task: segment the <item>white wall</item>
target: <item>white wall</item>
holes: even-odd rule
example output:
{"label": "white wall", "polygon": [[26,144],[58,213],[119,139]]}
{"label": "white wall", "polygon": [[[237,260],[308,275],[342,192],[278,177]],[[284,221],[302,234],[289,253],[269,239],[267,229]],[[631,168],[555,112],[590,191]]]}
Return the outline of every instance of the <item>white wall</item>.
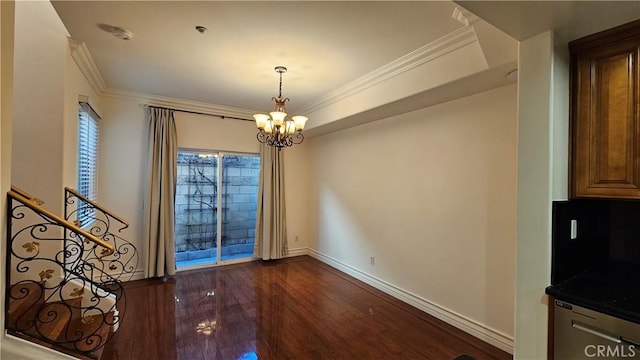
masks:
{"label": "white wall", "polygon": [[[14,185],[45,201],[45,207],[59,217],[64,217],[64,186],[76,187],[77,154],[78,94],[96,97],[71,57],[68,41],[68,33],[50,2],[20,2],[16,3],[15,22],[14,107],[11,180]],[[46,241],[41,243],[41,252],[55,254],[63,247],[63,241]],[[18,281],[22,275],[30,277],[38,273],[32,268],[30,274],[13,272],[12,281]],[[34,223],[40,220],[34,219]]]}
{"label": "white wall", "polygon": [[146,170],[146,139],[147,135],[145,125],[149,113],[135,100],[128,101],[119,98],[103,97],[101,101],[101,110],[98,169],[98,198],[101,205],[125,219],[130,223],[130,227],[124,230],[121,236],[135,245],[138,250],[140,260],[138,264],[139,274],[143,272],[144,267],[142,263],[143,211],[144,188],[143,175]]}
{"label": "white wall", "polygon": [[552,134],[553,143],[552,152],[552,200],[564,200],[568,199],[569,172],[568,166],[569,158],[569,108],[570,96],[569,91],[570,57],[567,42],[559,39],[555,37],[555,45],[553,49],[553,77],[552,100],[553,117]]}
{"label": "white wall", "polygon": [[66,76],[64,106],[64,118],[63,131],[64,135],[63,144],[63,167],[62,171],[63,177],[63,185],[77,190],[77,162],[78,140],[78,113],[79,97],[86,98],[99,116],[103,116],[100,104],[100,99],[88,82],[71,56],[69,46],[67,46],[66,71]]}
{"label": "white wall", "polygon": [[12,180],[15,185],[45,200],[47,207],[58,215],[63,215],[63,195],[65,186],[77,187],[77,143],[78,99],[80,95],[88,97],[93,106],[99,108],[98,97],[82,74],[71,56],[68,41],[68,33],[49,2],[17,2],[16,9],[15,93],[15,116],[13,132],[14,137],[12,154],[13,162]]}
{"label": "white wall", "polygon": [[[29,74],[22,68],[20,76],[14,76],[14,56],[25,50],[20,48],[23,44],[14,43],[14,33],[20,25],[22,34],[16,37],[15,41],[31,36],[23,31],[27,30],[23,26],[27,23],[35,26],[30,31],[37,32],[50,30],[52,10],[50,3],[30,4],[25,5],[22,1],[16,4],[12,1],[0,1],[0,77],[1,81],[0,100],[0,190],[2,196],[0,211],[0,232],[4,235],[6,211],[6,193],[14,180],[12,176],[12,159],[25,160],[25,154],[12,154],[16,149],[11,147],[14,140],[12,128],[14,126],[13,121],[19,115],[24,116],[25,99],[19,99],[14,87],[14,80],[17,88],[22,88],[20,93],[23,97],[27,89],[17,81],[25,81],[29,84],[33,84]],[[4,301],[0,307],[0,358],[7,359],[70,359],[70,357],[5,334],[4,329]],[[56,109],[55,119],[62,119],[62,114],[58,112],[62,103],[60,96],[58,104],[51,104],[48,99],[41,99],[34,95],[31,99],[33,111],[47,110],[51,107]],[[6,243],[2,241],[1,249],[2,261],[0,268],[0,291],[5,299],[4,291]],[[47,44],[42,47],[43,52],[32,52],[32,57],[46,59],[48,55],[45,50],[52,50]],[[52,191],[49,195],[53,198],[61,200],[61,192],[54,194],[53,188],[45,188]],[[58,56],[65,50],[56,48],[53,52]],[[27,167],[21,167],[19,177],[22,178]],[[39,143],[33,140],[28,140],[35,148]],[[19,131],[23,137],[26,130],[23,126]],[[58,36],[60,28],[54,24],[55,32]],[[58,37],[53,34],[48,34],[56,39],[56,43],[60,44]],[[34,89],[32,95],[40,94],[38,89]],[[28,41],[24,46],[34,46],[32,42]],[[57,83],[51,90],[55,91],[59,90]],[[29,65],[34,65],[35,60],[29,60]],[[40,181],[45,182],[46,178],[39,176]],[[22,121],[28,121],[33,117],[23,118]],[[36,140],[42,134],[35,134]],[[38,118],[36,124],[44,119]],[[17,68],[28,64],[19,64]],[[60,74],[56,73],[54,77],[58,78]],[[56,67],[53,72],[60,71]],[[57,175],[62,171],[58,168]],[[26,140],[21,136],[20,141]],[[23,108],[18,110],[18,105]],[[57,65],[61,63],[54,61]]]}
{"label": "white wall", "polygon": [[[101,203],[129,221],[131,227],[125,231],[124,237],[133,243],[141,252],[143,237],[143,206],[146,164],[146,155],[148,110],[143,107],[140,100],[104,96],[101,102],[103,119],[100,125],[99,196]],[[253,122],[180,112],[174,113],[178,135],[178,145],[183,148],[216,150],[238,152],[259,153],[259,147],[256,138],[256,128]],[[305,147],[302,145],[285,150],[285,162],[287,190],[288,232],[290,236],[290,249],[306,248],[308,236],[308,174]],[[299,235],[299,242],[295,241],[295,234]],[[143,264],[139,264],[138,269],[144,269]]]}
{"label": "white wall", "polygon": [[548,298],[543,291],[550,285],[551,263],[551,244],[552,200],[566,200],[568,195],[569,90],[569,57],[567,43],[554,39],[553,33],[547,32],[521,42],[519,51],[520,65],[518,128],[518,161],[519,165],[518,190],[518,223],[516,313],[516,334],[515,359],[531,359],[546,358],[548,342]]}
{"label": "white wall", "polygon": [[[14,2],[4,1],[0,3],[0,195],[0,234],[6,234],[6,220],[7,198],[5,194],[10,190],[11,180],[11,154],[13,107],[13,65],[14,45],[13,41],[14,35]],[[2,259],[0,269],[0,290],[1,298],[5,300],[5,254],[7,254],[7,242],[3,240],[0,244],[0,255]],[[0,333],[4,334],[4,324],[5,304],[3,300],[0,304]],[[7,346],[4,336],[0,336],[0,355]]]}
{"label": "white wall", "polygon": [[259,153],[259,144],[255,138],[256,130],[255,122],[180,112],[175,112],[175,117],[178,136],[178,146],[182,148],[205,149],[210,149],[222,151],[232,151],[252,153]]}
{"label": "white wall", "polygon": [[59,214],[62,212],[63,198],[63,151],[65,104],[65,81],[68,54],[67,37],[68,33],[49,2],[34,2],[18,1],[15,7],[16,20],[15,24],[14,113],[12,161],[12,183],[44,200],[49,209]]}
{"label": "white wall", "polygon": [[306,250],[309,245],[310,237],[310,224],[316,219],[311,219],[309,214],[310,210],[310,157],[309,159],[310,140],[305,140],[303,143],[284,150],[286,201],[287,227],[288,245],[290,256],[299,255],[299,250]]}
{"label": "white wall", "polygon": [[[516,216],[516,85],[511,85],[439,105],[314,138],[310,145],[312,222],[310,247],[324,257],[347,268],[374,278],[419,299],[486,334],[489,340],[509,351],[513,333]],[[375,265],[370,264],[370,256],[375,256]]]}
{"label": "white wall", "polygon": [[551,211],[552,189],[552,110],[553,37],[551,33],[545,33],[521,42],[519,52],[520,62],[519,71],[518,148],[518,227],[516,286],[516,307],[515,328],[516,332],[515,359],[546,359],[547,337],[547,299],[543,290],[550,284],[551,260]]}

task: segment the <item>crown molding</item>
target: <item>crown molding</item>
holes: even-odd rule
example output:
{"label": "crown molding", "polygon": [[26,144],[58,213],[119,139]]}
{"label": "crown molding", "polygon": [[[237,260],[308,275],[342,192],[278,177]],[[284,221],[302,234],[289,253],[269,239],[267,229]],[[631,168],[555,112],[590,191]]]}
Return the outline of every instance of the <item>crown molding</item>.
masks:
{"label": "crown molding", "polygon": [[460,7],[455,7],[451,17],[455,20],[461,23],[466,26],[468,26],[473,25],[479,21],[479,17],[465,9]]}
{"label": "crown molding", "polygon": [[311,113],[367,89],[380,83],[445,55],[462,47],[478,41],[476,34],[472,26],[464,26],[409,53],[357,79],[346,85],[323,96],[316,101],[305,106],[300,112],[303,113]]}
{"label": "crown molding", "polygon": [[250,120],[253,121],[252,115],[256,111],[206,103],[139,92],[108,88],[89,51],[85,43],[69,38],[69,45],[72,57],[90,85],[97,94],[101,96],[139,101],[142,105],[147,105],[163,107],[179,110],[194,112],[223,117],[231,117]]}
{"label": "crown molding", "polygon": [[[311,113],[376,85],[441,57],[460,48],[479,41],[472,25],[475,19],[472,18],[469,26],[464,26],[409,53],[323,96],[301,109],[301,113]],[[256,111],[182,99],[132,91],[108,88],[92,58],[86,45],[82,42],[69,39],[72,56],[89,83],[99,96],[103,96],[137,101],[144,105],[164,107],[185,111],[196,112],[215,116],[230,117],[252,120],[252,115]]]}
{"label": "crown molding", "polygon": [[100,73],[85,43],[70,38],[68,39],[71,55],[90,85],[97,94],[101,94],[106,88],[106,83]]}
{"label": "crown molding", "polygon": [[142,105],[147,106],[155,106],[190,112],[194,112],[209,115],[223,117],[230,117],[254,121],[252,115],[256,112],[251,110],[231,107],[183,99],[138,92],[110,88],[106,88],[100,95],[106,97],[129,100],[138,102]]}

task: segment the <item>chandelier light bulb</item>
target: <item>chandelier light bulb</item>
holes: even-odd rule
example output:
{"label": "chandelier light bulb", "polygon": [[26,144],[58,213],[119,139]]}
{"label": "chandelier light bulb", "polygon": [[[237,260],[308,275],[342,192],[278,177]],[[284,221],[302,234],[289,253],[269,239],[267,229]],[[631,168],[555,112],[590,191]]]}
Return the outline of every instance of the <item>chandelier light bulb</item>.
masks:
{"label": "chandelier light bulb", "polygon": [[295,124],[293,120],[286,120],[285,123],[286,134],[291,135],[295,133],[296,129]]}
{"label": "chandelier light bulb", "polygon": [[273,126],[273,121],[270,121],[270,120],[265,123],[264,130],[265,133],[270,134],[273,132],[274,124]]}
{"label": "chandelier light bulb", "polygon": [[265,127],[265,125],[270,118],[269,115],[263,114],[254,114],[253,116],[256,122],[258,129],[264,129]]}
{"label": "chandelier light bulb", "polygon": [[275,126],[283,126],[285,118],[287,114],[284,112],[275,111],[270,113],[271,117],[273,120]]}
{"label": "chandelier light bulb", "polygon": [[294,121],[295,125],[295,130],[302,131],[308,119],[306,116],[296,115],[298,116],[293,116],[292,119]]}

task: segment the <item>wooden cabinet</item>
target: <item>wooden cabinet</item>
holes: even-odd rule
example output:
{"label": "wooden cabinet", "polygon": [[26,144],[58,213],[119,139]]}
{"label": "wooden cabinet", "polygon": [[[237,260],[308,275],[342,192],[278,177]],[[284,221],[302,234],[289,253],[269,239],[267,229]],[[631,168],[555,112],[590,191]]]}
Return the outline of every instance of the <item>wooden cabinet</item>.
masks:
{"label": "wooden cabinet", "polygon": [[640,22],[635,22],[571,42],[569,46],[571,57],[571,83],[570,196],[575,197],[628,198],[640,199],[640,115],[639,111],[640,83],[639,71],[640,51]]}

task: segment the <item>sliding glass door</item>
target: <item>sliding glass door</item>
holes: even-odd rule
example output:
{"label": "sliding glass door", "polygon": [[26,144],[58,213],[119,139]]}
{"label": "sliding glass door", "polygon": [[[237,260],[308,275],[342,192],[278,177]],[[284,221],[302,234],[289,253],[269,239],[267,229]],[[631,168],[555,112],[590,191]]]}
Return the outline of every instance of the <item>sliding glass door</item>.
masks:
{"label": "sliding glass door", "polygon": [[221,259],[225,260],[253,256],[259,177],[260,159],[258,155],[246,155],[224,154],[222,158],[222,192],[221,231]]}
{"label": "sliding glass door", "polygon": [[240,259],[252,258],[253,254],[260,159],[257,154],[242,154],[208,151],[180,150],[178,156],[178,175],[176,193],[175,216],[176,258],[179,269],[199,267]]}

